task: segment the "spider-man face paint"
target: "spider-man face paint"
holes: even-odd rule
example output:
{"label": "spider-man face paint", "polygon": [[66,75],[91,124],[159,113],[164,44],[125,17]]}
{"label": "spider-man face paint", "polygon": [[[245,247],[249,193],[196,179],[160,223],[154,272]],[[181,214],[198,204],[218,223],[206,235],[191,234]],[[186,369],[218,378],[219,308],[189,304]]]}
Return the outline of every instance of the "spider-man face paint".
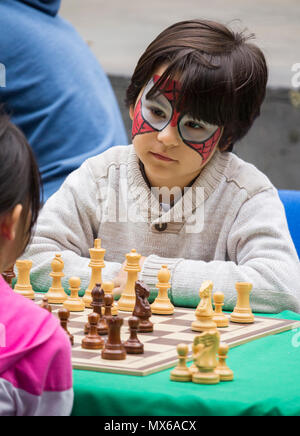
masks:
{"label": "spider-man face paint", "polygon": [[222,133],[222,128],[202,121],[193,119],[188,115],[176,112],[175,105],[180,89],[179,83],[173,80],[168,82],[167,87],[164,86],[163,93],[154,96],[150,98],[146,98],[147,94],[157,81],[159,80],[160,76],[156,75],[149,82],[135,108],[132,132],[132,137],[143,134],[161,131],[166,128],[169,124],[173,127],[177,126],[182,141],[188,146],[200,154],[204,163],[212,153],[218,143]]}

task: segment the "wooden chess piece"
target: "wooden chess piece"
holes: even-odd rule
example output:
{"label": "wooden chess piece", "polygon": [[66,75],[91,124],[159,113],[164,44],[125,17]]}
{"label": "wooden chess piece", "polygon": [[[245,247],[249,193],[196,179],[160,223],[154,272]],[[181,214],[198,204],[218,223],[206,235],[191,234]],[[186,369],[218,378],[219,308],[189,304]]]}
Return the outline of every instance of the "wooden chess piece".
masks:
{"label": "wooden chess piece", "polygon": [[106,296],[107,295],[112,295],[113,299],[113,303],[111,309],[111,314],[114,316],[118,315],[118,306],[115,304],[113,295],[114,283],[113,281],[102,282],[102,288]]}
{"label": "wooden chess piece", "polygon": [[18,270],[18,275],[17,282],[14,288],[14,291],[18,294],[22,295],[28,299],[34,300],[35,299],[35,295],[32,287],[30,281],[30,271],[32,267],[32,261],[28,260],[17,260],[16,262],[16,266]]}
{"label": "wooden chess piece", "polygon": [[79,277],[71,277],[69,280],[70,292],[70,296],[68,296],[66,301],[64,301],[63,306],[71,312],[81,312],[85,310],[85,306],[82,300],[78,295],[80,288],[81,281]]}
{"label": "wooden chess piece", "polygon": [[73,335],[69,332],[67,327],[70,315],[70,311],[69,310],[65,308],[61,308],[58,312],[58,316],[60,321],[61,327],[64,329],[68,336],[70,340],[72,347],[74,344],[74,339]]}
{"label": "wooden chess piece", "polygon": [[228,356],[229,347],[226,343],[221,343],[219,347],[218,354],[218,363],[217,367],[215,371],[220,376],[220,380],[223,381],[232,381],[234,378],[234,374],[232,370],[227,366],[226,361],[226,360]]}
{"label": "wooden chess piece", "polygon": [[99,320],[98,324],[97,329],[99,335],[107,335],[108,333],[108,327],[107,322],[103,315],[104,301],[104,292],[102,288],[101,287],[100,283],[97,283],[92,291],[92,305],[93,311],[99,315]]}
{"label": "wooden chess piece", "polygon": [[41,304],[40,307],[46,310],[51,313],[52,313],[52,309],[51,305],[50,305],[47,297],[45,296],[44,296]]}
{"label": "wooden chess piece", "polygon": [[63,270],[64,268],[64,263],[62,259],[61,254],[56,254],[51,264],[52,272],[51,270],[50,276],[52,279],[52,285],[46,295],[50,304],[61,304],[67,299],[67,295],[64,290],[61,281],[64,276]]}
{"label": "wooden chess piece", "polygon": [[247,324],[254,323],[254,316],[251,309],[250,304],[250,293],[252,289],[252,284],[247,282],[237,282],[235,286],[238,295],[237,299],[237,303],[230,317],[230,321],[238,323],[243,323]]}
{"label": "wooden chess piece", "polygon": [[118,316],[112,317],[107,319],[109,330],[108,338],[105,344],[101,355],[103,359],[112,360],[122,360],[126,359],[126,351],[124,346],[121,341],[121,336],[120,331],[123,323],[123,319]]}
{"label": "wooden chess piece", "polygon": [[213,329],[213,330],[205,332],[199,335],[194,338],[194,344],[196,348],[199,343],[204,347],[199,348],[199,352],[195,355],[195,364],[199,371],[192,375],[192,382],[200,384],[216,384],[220,382],[220,377],[215,370],[217,366],[217,353],[219,348],[220,338],[220,334],[217,330]]}
{"label": "wooden chess piece", "polygon": [[141,281],[136,281],[135,286],[136,299],[136,303],[132,315],[138,317],[140,321],[138,329],[138,332],[143,333],[153,332],[153,324],[149,319],[152,314],[151,307],[148,301],[149,295],[150,297],[150,292],[147,286]]}
{"label": "wooden chess piece", "polygon": [[102,269],[105,267],[104,258],[106,251],[104,248],[101,248],[101,239],[95,239],[94,244],[94,248],[89,249],[91,261],[90,260],[89,266],[92,270],[90,282],[83,298],[84,303],[86,308],[92,308],[92,297],[91,293],[97,282],[98,283],[102,284]]}
{"label": "wooden chess piece", "polygon": [[188,353],[188,345],[186,344],[179,344],[177,347],[178,358],[179,360],[178,365],[172,370],[170,374],[170,378],[172,381],[183,382],[187,382],[192,381],[192,375],[189,369],[186,364]]}
{"label": "wooden chess piece", "polygon": [[112,308],[114,300],[113,295],[109,294],[105,295],[104,296],[104,304],[105,306],[104,315],[103,315],[105,319],[108,317],[112,316]]}
{"label": "wooden chess piece", "polygon": [[7,284],[12,288],[13,286],[13,280],[16,276],[14,272],[14,266],[13,264],[10,268],[2,273],[2,275]]}
{"label": "wooden chess piece", "polygon": [[151,306],[152,314],[170,315],[174,313],[174,307],[170,300],[168,296],[168,289],[170,289],[171,285],[169,282],[171,274],[166,265],[163,265],[161,269],[158,273],[158,283],[155,285],[158,289],[158,295],[155,300]]}
{"label": "wooden chess piece", "polygon": [[99,336],[100,335],[107,335],[108,333],[108,325],[106,319],[103,315],[103,309],[105,305],[104,299],[105,295],[103,290],[100,284],[98,282],[94,288],[92,292],[92,300],[93,298],[92,307],[94,312],[99,314],[99,320],[97,328]]}
{"label": "wooden chess piece", "polygon": [[131,252],[126,255],[126,264],[124,270],[128,272],[128,277],[126,285],[124,290],[118,302],[118,309],[121,311],[125,311],[132,312],[135,306],[136,300],[135,287],[135,283],[138,279],[138,274],[141,270],[139,262],[141,257],[141,255],[137,253],[135,249],[132,249]]}
{"label": "wooden chess piece", "polygon": [[220,292],[216,292],[213,296],[214,303],[215,309],[213,320],[216,324],[218,328],[224,328],[229,326],[229,318],[223,313],[222,308],[224,305],[224,294]]}
{"label": "wooden chess piece", "polygon": [[125,342],[124,341],[124,346],[126,350],[127,354],[143,354],[144,352],[144,346],[139,340],[137,336],[138,327],[140,320],[136,317],[130,317],[128,321],[128,323],[130,331],[130,335],[129,339]]}
{"label": "wooden chess piece", "polygon": [[193,331],[202,332],[208,331],[213,329],[217,330],[217,326],[213,319],[214,312],[212,305],[212,297],[213,281],[208,280],[203,282],[200,288],[199,292],[200,298],[200,302],[196,310],[195,314],[197,319],[192,323],[191,327]]}
{"label": "wooden chess piece", "polygon": [[82,340],[82,348],[86,349],[95,350],[102,349],[104,345],[104,341],[99,335],[97,329],[98,323],[100,318],[98,314],[93,312],[93,313],[89,314],[88,318],[90,327],[88,335]]}

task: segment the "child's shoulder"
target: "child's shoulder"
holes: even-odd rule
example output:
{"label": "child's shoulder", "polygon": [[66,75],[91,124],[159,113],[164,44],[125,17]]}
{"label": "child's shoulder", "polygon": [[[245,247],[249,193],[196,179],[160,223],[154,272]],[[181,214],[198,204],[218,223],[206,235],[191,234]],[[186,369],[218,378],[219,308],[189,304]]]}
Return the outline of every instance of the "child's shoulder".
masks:
{"label": "child's shoulder", "polygon": [[268,189],[274,189],[273,185],[267,176],[252,164],[245,161],[233,153],[226,153],[228,156],[228,164],[225,169],[224,174],[227,183],[234,183],[238,188],[246,190],[249,198],[260,192],[264,191]]}
{"label": "child's shoulder", "polygon": [[[59,326],[58,320],[45,310],[40,308],[36,303],[17,294],[6,284],[4,280],[0,276],[0,290],[1,302],[0,311],[1,327],[5,329],[6,344],[3,351],[6,353],[15,353],[16,351],[21,354],[36,346],[38,342],[40,344],[47,342],[55,333]],[[1,364],[0,371],[1,373]]]}
{"label": "child's shoulder", "polygon": [[87,160],[85,163],[89,168],[92,173],[94,178],[96,179],[107,176],[109,170],[112,166],[118,168],[122,165],[127,165],[129,157],[134,153],[134,149],[133,145],[127,145],[123,146],[116,146],[112,147],[100,154]]}

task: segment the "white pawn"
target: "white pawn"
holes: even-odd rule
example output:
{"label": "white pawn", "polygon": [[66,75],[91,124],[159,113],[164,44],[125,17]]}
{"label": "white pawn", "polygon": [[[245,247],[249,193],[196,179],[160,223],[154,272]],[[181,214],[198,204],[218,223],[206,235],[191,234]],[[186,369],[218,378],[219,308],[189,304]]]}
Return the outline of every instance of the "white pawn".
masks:
{"label": "white pawn", "polygon": [[213,320],[217,325],[218,328],[222,328],[230,326],[229,325],[229,320],[227,316],[223,313],[222,308],[224,305],[224,294],[220,292],[216,292],[213,296],[214,303],[215,309]]}
{"label": "white pawn", "polygon": [[71,312],[81,312],[85,310],[85,305],[83,301],[78,295],[78,294],[80,290],[80,286],[81,282],[79,277],[73,277],[69,279],[70,291],[70,295],[67,299],[63,304],[64,308],[68,309]]}
{"label": "white pawn", "polygon": [[179,344],[177,347],[177,351],[179,360],[178,365],[172,370],[170,374],[170,378],[172,381],[183,382],[188,382],[192,380],[192,375],[189,369],[186,364],[189,349],[187,344]]}
{"label": "white pawn", "polygon": [[63,270],[64,268],[64,263],[61,254],[56,254],[54,259],[52,261],[51,266],[52,270],[50,276],[52,279],[52,285],[46,295],[50,304],[61,304],[67,299],[67,295],[63,289],[61,281],[64,276]]}
{"label": "white pawn", "polygon": [[221,343],[219,347],[218,354],[218,363],[217,367],[215,371],[220,376],[220,380],[223,381],[232,381],[234,378],[234,374],[232,370],[227,366],[226,361],[226,360],[228,356],[229,347],[226,343]]}
{"label": "white pawn", "polygon": [[158,283],[155,285],[158,289],[158,295],[155,300],[151,306],[152,314],[170,315],[174,313],[174,307],[170,300],[168,296],[168,290],[171,286],[170,282],[169,284],[171,274],[168,269],[167,265],[163,265],[161,269],[158,273]]}

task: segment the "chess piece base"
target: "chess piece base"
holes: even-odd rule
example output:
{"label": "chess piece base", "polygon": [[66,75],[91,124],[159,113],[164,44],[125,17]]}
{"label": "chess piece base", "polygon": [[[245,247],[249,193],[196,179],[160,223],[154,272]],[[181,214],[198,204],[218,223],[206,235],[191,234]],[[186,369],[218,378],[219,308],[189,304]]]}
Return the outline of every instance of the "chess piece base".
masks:
{"label": "chess piece base", "polygon": [[215,322],[217,326],[217,328],[224,328],[229,326],[229,319],[227,317],[219,316],[221,317],[215,316],[213,318],[213,322]]}
{"label": "chess piece base", "polygon": [[124,344],[127,354],[143,354],[144,352],[144,345],[141,343],[134,342],[127,340]]}
{"label": "chess piece base", "polygon": [[90,338],[87,337],[82,340],[82,348],[85,349],[92,350],[96,350],[103,349],[104,345],[104,344],[103,340],[99,341],[98,339]]}
{"label": "chess piece base", "polygon": [[214,384],[218,384],[220,381],[220,375],[213,371],[209,371],[199,370],[197,373],[193,374],[192,379],[192,380],[194,383],[211,385]]}
{"label": "chess piece base", "polygon": [[188,369],[187,367],[187,370],[185,370],[175,368],[172,372],[171,370],[170,379],[170,380],[178,382],[188,382],[192,381],[192,375]]}
{"label": "chess piece base", "polygon": [[137,331],[140,333],[148,333],[153,332],[153,323],[150,321],[144,320],[140,320],[140,323]]}
{"label": "chess piece base", "polygon": [[33,290],[32,291],[32,287],[31,289],[23,289],[25,290],[19,289],[14,289],[14,292],[18,294],[23,296],[28,299],[33,300],[35,299],[35,294]]}
{"label": "chess piece base", "polygon": [[80,312],[84,311],[85,307],[84,303],[80,301],[76,300],[67,299],[67,300],[63,302],[63,306],[71,312]]}
{"label": "chess piece base", "polygon": [[215,330],[217,327],[216,323],[211,319],[205,319],[204,317],[200,320],[196,320],[192,323],[191,327],[193,331],[201,332],[205,332],[211,330]]}
{"label": "chess piece base", "polygon": [[168,315],[172,315],[174,312],[174,307],[170,301],[171,300],[163,300],[156,298],[156,299],[152,305],[151,306],[151,310],[153,314]]}
{"label": "chess piece base", "polygon": [[254,315],[251,313],[247,312],[243,312],[233,311],[230,317],[230,321],[232,322],[245,324],[249,324],[254,323]]}
{"label": "chess piece base", "polygon": [[220,381],[224,382],[227,381],[232,381],[234,379],[234,375],[232,371],[229,369],[218,369],[218,367],[215,371],[220,377]]}
{"label": "chess piece base", "polygon": [[113,346],[114,345],[109,345],[109,347],[103,349],[101,355],[102,359],[111,360],[125,360],[126,358],[126,352],[125,348],[121,347],[122,348],[119,347],[114,349]]}
{"label": "chess piece base", "polygon": [[65,302],[63,301],[66,301],[68,297],[66,293],[63,291],[53,291],[52,292],[51,287],[47,293],[46,294],[47,299],[48,297],[48,302],[51,304],[61,304]]}

